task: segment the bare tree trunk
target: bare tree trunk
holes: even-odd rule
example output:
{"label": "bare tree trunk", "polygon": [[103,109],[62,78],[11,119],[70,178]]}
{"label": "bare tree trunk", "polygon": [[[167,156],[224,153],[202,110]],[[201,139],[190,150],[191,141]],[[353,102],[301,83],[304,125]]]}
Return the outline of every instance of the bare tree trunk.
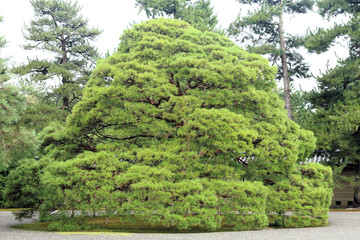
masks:
{"label": "bare tree trunk", "polygon": [[220,195],[218,195],[218,214],[220,217],[221,213],[220,200]]}
{"label": "bare tree trunk", "polygon": [[[287,60],[286,53],[286,49],[284,37],[283,26],[283,11],[281,11],[281,13],[279,17],[279,25],[280,43],[280,47],[282,52],[281,59],[283,74],[284,92],[285,108],[287,111],[287,115],[289,119],[292,119],[292,111],[290,95],[290,82],[289,77]],[[281,6],[284,4],[284,0],[281,0],[280,4]]]}
{"label": "bare tree trunk", "polygon": [[[61,64],[67,64],[68,60],[67,53],[67,51],[65,43],[64,36],[61,36],[62,40],[62,51],[63,51],[62,55],[62,59]],[[64,93],[63,98],[63,109],[69,111],[69,98],[67,97],[67,93]],[[65,86],[67,85],[69,81],[68,80],[66,77],[63,77],[62,81],[62,85]]]}
{"label": "bare tree trunk", "polygon": [[354,206],[356,207],[360,207],[360,185],[359,187],[360,181],[360,162],[357,161],[355,164],[356,164],[354,173],[355,181],[355,185],[356,183],[354,190]]}
{"label": "bare tree trunk", "polygon": [[109,216],[108,211],[106,206],[105,208],[105,215],[106,213],[105,220],[105,224],[107,225],[109,221]]}
{"label": "bare tree trunk", "polygon": [[63,99],[63,108],[64,110],[68,110],[69,108],[69,101],[68,97],[64,96]]}

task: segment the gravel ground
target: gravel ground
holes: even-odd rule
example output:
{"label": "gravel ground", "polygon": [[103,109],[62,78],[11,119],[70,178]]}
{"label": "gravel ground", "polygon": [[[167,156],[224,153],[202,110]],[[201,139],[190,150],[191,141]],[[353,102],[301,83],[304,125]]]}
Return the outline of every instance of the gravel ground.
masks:
{"label": "gravel ground", "polygon": [[[195,239],[204,240],[230,240],[234,239],[255,240],[326,240],[360,240],[360,212],[330,212],[330,225],[326,227],[314,228],[292,229],[272,229],[256,231],[229,232],[213,233],[191,234],[140,234],[122,233],[116,234],[111,233],[89,234],[67,234],[42,232],[24,231],[10,228],[9,226],[20,223],[15,220],[11,212],[0,212],[0,240],[56,240],[78,240],[106,239],[143,240],[191,240]],[[34,220],[23,220],[24,223],[36,221]]]}

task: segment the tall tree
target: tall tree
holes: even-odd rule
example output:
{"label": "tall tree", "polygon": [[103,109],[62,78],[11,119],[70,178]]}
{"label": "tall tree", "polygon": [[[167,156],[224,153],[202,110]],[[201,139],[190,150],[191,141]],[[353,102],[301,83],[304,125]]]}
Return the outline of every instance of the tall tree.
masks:
{"label": "tall tree", "polygon": [[213,12],[213,7],[210,6],[211,3],[210,0],[160,0],[136,0],[136,6],[140,8],[140,11],[145,11],[148,17],[154,18],[166,15],[173,18],[185,21],[189,23],[194,27],[200,30],[205,31],[214,31],[218,22],[217,16]]}
{"label": "tall tree", "polygon": [[[29,157],[34,156],[37,148],[37,143],[34,132],[21,127],[17,124],[25,110],[26,106],[25,101],[25,96],[19,92],[19,89],[7,83],[9,79],[8,69],[6,63],[6,59],[0,57],[0,206],[3,206],[3,188],[5,184],[5,178],[8,174],[10,169],[16,167],[22,159]],[[0,36],[0,50],[4,47],[6,42],[4,38]]]}
{"label": "tall tree", "polygon": [[14,72],[20,75],[24,75],[29,74],[31,79],[35,81],[53,80],[58,79],[57,83],[52,82],[50,85],[55,86],[51,92],[61,98],[63,110],[71,111],[72,106],[79,100],[81,94],[81,90],[89,78],[93,66],[98,55],[96,49],[89,42],[95,39],[101,32],[99,29],[88,27],[88,21],[80,15],[81,8],[78,3],[64,0],[32,0],[31,4],[35,12],[35,19],[25,26],[25,30],[24,37],[29,43],[23,47],[27,50],[44,50],[52,55],[53,59],[32,59],[26,64],[14,69]]}
{"label": "tall tree", "polygon": [[313,7],[313,0],[277,0],[273,1],[263,0],[236,0],[242,4],[247,4],[252,6],[256,9],[250,12],[245,16],[239,15],[237,19],[229,26],[229,33],[233,36],[250,51],[267,56],[271,62],[279,67],[279,73],[277,78],[283,80],[284,88],[285,109],[287,110],[288,118],[292,119],[292,113],[290,93],[291,94],[290,81],[296,78],[302,77],[304,78],[308,77],[309,66],[303,62],[303,57],[296,51],[301,45],[298,36],[292,36],[284,31],[284,14],[290,14],[292,15],[305,13]]}
{"label": "tall tree", "polygon": [[340,61],[336,67],[332,69],[328,69],[324,74],[317,79],[318,85],[318,89],[310,92],[310,100],[314,113],[312,120],[313,130],[318,139],[317,149],[331,156],[331,165],[336,166],[342,165],[340,159],[345,159],[355,166],[355,176],[352,182],[355,186],[354,197],[354,202],[356,206],[360,206],[360,110],[360,87],[360,73],[359,69],[360,59],[360,2],[349,0],[320,0],[318,4],[320,15],[329,19],[342,15],[346,15],[348,20],[343,23],[338,23],[327,29],[320,28],[313,32],[309,32],[305,40],[305,45],[310,51],[318,53],[326,52],[337,40],[344,38],[348,39],[349,57]]}

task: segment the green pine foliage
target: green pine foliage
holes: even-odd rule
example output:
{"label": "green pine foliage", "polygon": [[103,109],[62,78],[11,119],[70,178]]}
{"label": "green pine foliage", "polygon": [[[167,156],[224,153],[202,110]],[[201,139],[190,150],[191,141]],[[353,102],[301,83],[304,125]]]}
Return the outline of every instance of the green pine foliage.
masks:
{"label": "green pine foliage", "polygon": [[22,47],[26,50],[42,50],[50,54],[53,58],[43,59],[30,59],[28,63],[13,69],[13,72],[21,76],[26,76],[35,82],[51,81],[50,85],[54,86],[49,93],[61,99],[61,105],[64,110],[71,111],[73,105],[80,99],[82,88],[88,80],[95,62],[98,57],[97,50],[90,44],[102,31],[88,26],[88,21],[80,15],[81,8],[76,1],[74,2],[62,0],[32,0],[31,3],[35,13],[35,19],[25,26],[24,33],[24,37],[28,43]]}
{"label": "green pine foliage", "polygon": [[[6,63],[6,59],[2,58],[0,58],[0,84],[8,80],[7,69]],[[6,43],[6,41],[3,36],[0,36],[0,49],[4,47]],[[3,21],[1,15],[0,17],[0,24]]]}
{"label": "green pine foliage", "polygon": [[311,104],[311,108],[316,110],[306,122],[306,127],[314,132],[317,138],[317,151],[330,156],[332,160],[328,163],[338,174],[334,177],[339,178],[342,170],[349,163],[356,168],[355,176],[351,178],[343,179],[355,186],[355,205],[360,204],[360,196],[356,197],[356,193],[360,193],[358,171],[360,165],[359,150],[360,152],[359,144],[360,140],[359,129],[359,123],[360,115],[359,108],[360,104],[359,99],[359,59],[352,59],[350,58],[339,62],[338,66],[328,71],[317,79],[318,83],[318,89],[307,94]]}
{"label": "green pine foliage", "polygon": [[148,18],[164,17],[164,15],[190,23],[194,27],[202,31],[215,31],[216,26],[218,22],[217,16],[213,14],[213,7],[210,6],[211,3],[210,0],[160,0],[136,0],[136,7],[139,7],[140,11],[145,11]]}
{"label": "green pine foliage", "polygon": [[[301,128],[288,118],[276,91],[275,68],[270,66],[267,60],[258,55],[247,52],[219,34],[197,30],[187,23],[176,20],[156,19],[139,24],[124,32],[117,52],[106,59],[100,60],[85,88],[83,99],[75,106],[65,126],[53,125],[45,129],[40,137],[43,141],[41,159],[33,164],[41,169],[34,175],[39,181],[39,205],[41,220],[49,219],[49,212],[57,210],[70,217],[93,214],[102,215],[107,219],[112,216],[132,216],[141,218],[144,223],[172,227],[183,230],[199,227],[213,231],[228,224],[237,230],[259,229],[275,222],[281,226],[296,226],[296,222],[290,219],[303,219],[298,226],[326,225],[330,188],[326,180],[332,178],[330,169],[314,166],[300,167],[295,164],[312,152],[315,145],[315,139],[312,133]],[[290,208],[295,209],[294,218],[284,218],[284,212]],[[17,189],[25,188],[23,180],[12,179],[13,183],[21,182]],[[9,198],[16,193],[9,192]],[[243,157],[247,157],[247,161],[242,162]],[[30,177],[29,173],[21,177]]]}
{"label": "green pine foliage", "polygon": [[318,53],[326,52],[337,41],[344,41],[348,43],[349,57],[343,59],[339,59],[337,66],[331,69],[327,69],[322,75],[317,78],[318,88],[309,93],[309,100],[314,114],[307,122],[307,128],[313,131],[318,139],[317,147],[318,151],[331,157],[329,164],[334,168],[336,173],[341,173],[342,169],[349,163],[355,168],[355,176],[346,180],[355,186],[354,197],[354,202],[355,206],[360,206],[360,170],[359,145],[360,141],[359,128],[359,121],[360,117],[359,112],[359,64],[360,48],[359,44],[360,30],[360,21],[359,17],[360,3],[356,1],[340,0],[341,1],[327,0],[322,0],[317,2],[320,15],[329,19],[339,16],[346,17],[344,22],[338,23],[327,29],[320,28],[313,32],[309,32],[307,37],[304,39],[305,45],[310,51]]}
{"label": "green pine foliage", "polygon": [[39,172],[41,168],[40,163],[33,159],[29,159],[24,161],[20,166],[10,171],[10,172],[6,178],[6,184],[3,190],[3,195],[6,201],[4,202],[5,207],[37,208],[41,201],[42,192],[43,188],[38,186],[41,186],[39,176]]}
{"label": "green pine foliage", "polygon": [[294,15],[307,13],[312,7],[315,1],[311,0],[303,0],[299,1],[287,0],[272,1],[262,0],[237,0],[240,4],[252,5],[252,10],[245,14],[240,12],[237,19],[231,24],[228,30],[229,34],[234,37],[237,41],[249,51],[255,53],[265,56],[274,65],[278,67],[277,79],[283,81],[284,87],[284,92],[285,108],[287,109],[289,118],[293,119],[292,113],[291,94],[291,89],[290,82],[297,78],[309,78],[309,65],[304,62],[304,58],[298,51],[303,44],[300,36],[290,34],[284,31],[284,15]]}
{"label": "green pine foliage", "polygon": [[130,213],[141,216],[146,224],[161,224],[169,227],[176,226],[180,229],[186,229],[192,226],[197,226],[212,230],[218,229],[221,225],[223,218],[220,214],[236,212],[240,214],[232,214],[225,220],[230,224],[235,224],[236,229],[249,229],[265,227],[268,223],[265,213],[267,190],[261,183],[234,181],[212,180],[207,178],[179,180],[177,174],[164,167],[152,167],[144,165],[133,165],[125,161],[119,161],[113,153],[100,152],[94,153],[87,152],[70,161],[56,163],[49,169],[49,176],[44,176],[44,182],[52,192],[45,197],[45,202],[52,205],[47,207],[63,210],[82,210],[84,214],[88,212],[94,212],[107,217],[114,215],[126,215]]}
{"label": "green pine foliage", "polygon": [[[26,108],[25,100],[25,96],[19,92],[18,88],[6,83],[9,79],[8,70],[6,63],[6,59],[0,58],[0,173],[11,167],[17,166],[18,161],[24,158],[34,155],[37,147],[37,144],[35,138],[35,133],[22,127],[17,124],[20,120]],[[5,41],[1,36],[0,41],[0,49],[5,46]]]}
{"label": "green pine foliage", "polygon": [[48,86],[45,84],[37,84],[31,81],[24,80],[18,82],[20,86],[19,85],[19,89],[25,96],[25,102],[26,108],[18,124],[29,129],[35,130],[36,133],[38,133],[48,126],[53,122],[65,121],[64,120],[68,114],[66,111],[61,111],[61,99],[58,99],[58,97],[48,93]]}
{"label": "green pine foliage", "polygon": [[19,92],[19,88],[4,83],[0,85],[0,171],[5,171],[9,168],[16,167],[21,159],[31,157],[35,155],[38,147],[38,142],[36,139],[35,130],[27,129],[19,124],[20,120],[26,109],[25,97]]}
{"label": "green pine foliage", "polygon": [[[281,13],[293,15],[307,13],[312,7],[315,2],[311,0],[291,1],[275,1],[253,0],[237,0],[239,3],[252,5],[254,10],[250,11],[246,14],[240,12],[238,17],[230,26],[228,30],[230,35],[235,37],[247,50],[263,55],[268,58],[270,62],[279,66],[279,73],[277,77],[280,81],[283,77],[280,59],[283,51],[280,47],[280,21],[279,17]],[[308,64],[304,63],[304,57],[297,51],[301,46],[301,39],[297,36],[284,32],[285,37],[286,51],[289,69],[289,76],[292,81],[295,78],[305,78],[309,77],[308,72],[309,68]]]}
{"label": "green pine foliage", "polygon": [[[20,91],[20,89],[11,85],[7,82],[10,78],[6,61],[4,58],[0,58],[0,207],[4,207],[5,203],[3,191],[7,182],[6,176],[8,175],[10,170],[18,166],[21,160],[33,157],[36,153],[38,146],[38,142],[36,139],[35,132],[24,127],[18,124],[27,108],[26,99],[24,95]],[[0,51],[5,45],[5,41],[3,37],[0,37]]]}
{"label": "green pine foliage", "polygon": [[342,37],[349,40],[349,52],[350,58],[354,59],[359,57],[359,51],[360,47],[359,45],[360,33],[359,24],[360,20],[359,18],[360,6],[359,2],[348,0],[322,0],[317,2],[318,10],[319,14],[327,19],[331,19],[338,16],[344,16],[348,18],[347,22],[336,23],[331,27],[327,29],[319,28],[315,31],[309,31],[307,36],[304,41],[306,47],[309,51],[319,53],[326,52],[335,42],[337,40]]}
{"label": "green pine foliage", "polygon": [[[292,84],[291,87],[291,92],[292,114],[292,120],[299,124],[302,128],[309,129],[311,126],[311,122],[310,124],[309,120],[313,114],[311,106],[311,104],[309,104],[309,96],[307,91],[299,90],[295,89],[295,88]],[[280,98],[284,98],[284,92],[282,88],[278,88],[278,93],[280,97]]]}

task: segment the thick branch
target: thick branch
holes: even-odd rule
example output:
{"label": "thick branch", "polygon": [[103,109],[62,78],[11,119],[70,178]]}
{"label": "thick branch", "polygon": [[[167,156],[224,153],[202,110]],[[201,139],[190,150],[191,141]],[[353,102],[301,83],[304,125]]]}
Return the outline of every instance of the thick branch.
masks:
{"label": "thick branch", "polygon": [[147,138],[145,137],[155,137],[155,136],[143,134],[138,135],[134,136],[133,136],[122,138],[113,137],[99,134],[96,134],[98,137],[105,138],[113,140],[120,140],[118,141],[125,140],[129,140],[141,137]]}

